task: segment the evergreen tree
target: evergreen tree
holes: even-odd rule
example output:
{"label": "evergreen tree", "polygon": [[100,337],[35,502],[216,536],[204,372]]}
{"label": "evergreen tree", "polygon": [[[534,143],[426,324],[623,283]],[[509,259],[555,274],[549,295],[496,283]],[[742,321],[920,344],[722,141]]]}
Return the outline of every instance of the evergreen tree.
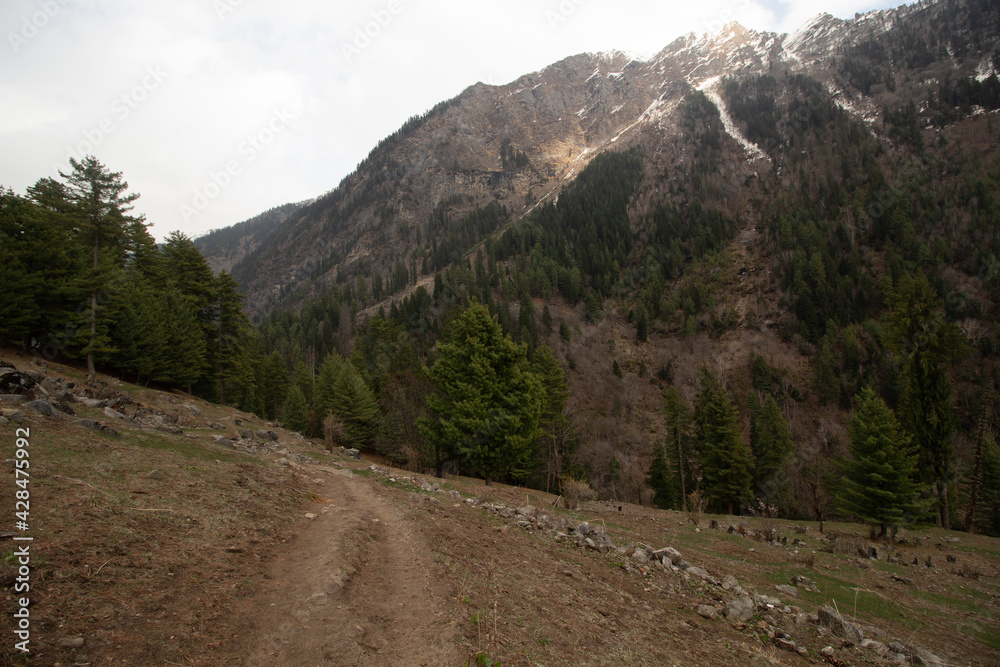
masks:
{"label": "evergreen tree", "polygon": [[418,425],[423,438],[435,448],[440,458],[460,458],[483,476],[488,485],[496,475],[524,476],[530,464],[533,443],[539,435],[538,423],[543,395],[541,384],[528,367],[525,346],[515,344],[483,305],[473,303],[453,321],[447,342],[439,343],[437,359],[427,372],[435,387],[426,401],[433,416],[419,419]]}
{"label": "evergreen tree", "polygon": [[535,353],[531,363],[532,371],[540,381],[542,388],[542,398],[538,424],[541,432],[540,443],[540,458],[543,463],[542,468],[545,472],[545,487],[547,491],[561,479],[569,452],[567,451],[570,422],[564,411],[570,395],[564,371],[549,347],[544,344]]}
{"label": "evergreen tree", "polygon": [[952,509],[949,505],[949,495],[954,479],[954,438],[958,421],[951,403],[951,386],[946,372],[964,353],[964,342],[956,325],[946,320],[944,304],[922,273],[900,280],[892,295],[892,312],[888,318],[888,331],[891,349],[902,357],[904,386],[900,402],[900,420],[906,430],[912,435],[920,457],[919,466],[923,481],[933,486],[937,499],[937,523],[950,529]]}
{"label": "evergreen tree", "polygon": [[227,385],[233,381],[237,373],[237,360],[242,350],[242,345],[250,334],[250,324],[242,308],[242,298],[236,281],[227,271],[222,271],[214,281],[210,302],[212,315],[209,331],[208,344],[213,360],[212,365],[220,404],[226,405]]}
{"label": "evergreen tree", "polygon": [[692,414],[687,403],[672,385],[664,393],[664,412],[666,432],[664,453],[672,469],[671,478],[673,485],[670,507],[680,508],[687,512],[687,498],[689,485],[696,479],[694,465],[697,460],[697,453],[693,451],[692,426]]}
{"label": "evergreen tree", "polygon": [[636,317],[637,340],[641,342],[646,342],[648,337],[648,316],[645,307],[640,305]]}
{"label": "evergreen tree", "polygon": [[354,447],[370,446],[374,435],[375,420],[378,412],[376,400],[359,373],[351,363],[344,363],[333,386],[332,399],[329,410],[344,424],[342,439],[343,444]]}
{"label": "evergreen tree", "polygon": [[264,414],[265,418],[272,420],[277,418],[281,413],[282,406],[287,394],[289,381],[289,374],[286,360],[279,351],[273,350],[261,365],[260,375],[257,384],[260,388]]}
{"label": "evergreen tree", "polygon": [[757,403],[756,409],[751,408],[750,446],[756,462],[754,478],[754,485],[762,497],[769,501],[774,501],[779,489],[774,488],[771,483],[776,474],[783,469],[794,448],[791,432],[780,407],[769,393],[765,395],[763,406],[759,404],[756,392],[751,390],[751,403]]}
{"label": "evergreen tree", "polygon": [[[65,194],[79,239],[91,248],[91,271],[84,281],[90,294],[89,331],[82,353],[86,355],[88,372],[87,381],[92,384],[96,376],[94,357],[113,352],[109,342],[106,325],[98,326],[98,295],[109,287],[113,277],[124,264],[126,252],[132,239],[143,234],[147,228],[143,217],[128,215],[134,201],[140,196],[136,193],[126,193],[129,185],[121,178],[121,172],[111,172],[93,156],[87,156],[82,160],[68,159],[73,171],[68,174],[60,172],[60,176],[66,180]],[[106,257],[102,262],[102,248]]]}
{"label": "evergreen tree", "polygon": [[651,466],[647,474],[647,483],[654,492],[653,502],[657,506],[664,509],[671,509],[675,508],[676,494],[673,483],[673,475],[664,453],[663,443],[658,442],[654,444]]}
{"label": "evergreen tree", "polygon": [[738,413],[726,393],[712,373],[703,367],[700,372],[700,389],[694,415],[702,474],[703,491],[710,511],[733,513],[736,507],[750,499],[754,465],[752,454],[746,444],[741,441]]}
{"label": "evergreen tree", "polygon": [[917,470],[918,454],[912,444],[912,437],[902,429],[894,414],[869,386],[857,395],[857,408],[850,424],[850,458],[843,461],[841,485],[837,495],[838,505],[843,512],[857,517],[863,521],[880,527],[880,536],[887,535],[889,527],[910,523],[919,516],[921,505],[917,498],[920,488],[914,478]]}
{"label": "evergreen tree", "polygon": [[285,428],[304,433],[309,426],[308,411],[308,407],[306,399],[298,385],[292,384],[288,392],[284,407],[283,418],[283,424]]}
{"label": "evergreen tree", "polygon": [[173,292],[161,294],[162,304],[165,358],[155,379],[174,385],[185,386],[190,394],[192,385],[202,377],[205,363],[205,339],[192,304]]}

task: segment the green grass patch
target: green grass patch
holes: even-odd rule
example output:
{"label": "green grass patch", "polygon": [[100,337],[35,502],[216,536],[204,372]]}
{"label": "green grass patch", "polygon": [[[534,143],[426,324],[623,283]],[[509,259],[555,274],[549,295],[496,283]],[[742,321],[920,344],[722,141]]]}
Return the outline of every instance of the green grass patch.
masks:
{"label": "green grass patch", "polygon": [[995,651],[1000,651],[1000,629],[994,621],[989,623],[976,623],[960,626],[960,631],[965,634],[978,640]]}
{"label": "green grass patch", "polygon": [[129,444],[139,447],[173,452],[189,458],[210,461],[218,460],[228,462],[237,462],[258,461],[258,459],[234,452],[203,448],[200,443],[184,438],[170,438],[149,434],[136,434],[129,439]]}

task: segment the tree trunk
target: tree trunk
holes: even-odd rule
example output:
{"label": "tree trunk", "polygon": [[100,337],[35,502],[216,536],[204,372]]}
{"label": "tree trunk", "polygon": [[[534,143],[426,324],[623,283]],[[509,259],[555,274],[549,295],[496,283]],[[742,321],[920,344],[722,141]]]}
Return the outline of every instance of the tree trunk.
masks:
{"label": "tree trunk", "polygon": [[485,484],[486,486],[490,486],[492,485],[492,481],[490,472],[487,471],[484,475],[485,480]]}
{"label": "tree trunk", "polygon": [[972,532],[972,527],[973,523],[978,486],[983,440],[986,421],[985,414],[980,421],[972,475],[969,505],[965,516],[964,527],[966,532]]}
{"label": "tree trunk", "polygon": [[[91,294],[90,335],[87,358],[87,366],[88,374],[86,380],[86,384],[93,385],[96,379],[96,372],[93,357],[93,347],[95,343],[96,335],[96,315],[97,293],[96,288],[93,288]],[[93,268],[95,282],[98,266],[99,237],[95,232],[93,255]]]}

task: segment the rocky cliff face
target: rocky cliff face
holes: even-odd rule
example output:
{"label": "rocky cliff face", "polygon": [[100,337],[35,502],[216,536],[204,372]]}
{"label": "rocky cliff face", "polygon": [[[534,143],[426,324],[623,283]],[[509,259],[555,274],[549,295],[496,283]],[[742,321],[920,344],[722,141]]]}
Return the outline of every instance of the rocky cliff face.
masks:
{"label": "rocky cliff face", "polygon": [[[882,131],[882,108],[931,95],[943,76],[963,78],[981,75],[996,38],[971,45],[951,45],[948,33],[935,37],[933,26],[955,13],[958,28],[971,20],[961,2],[924,3],[862,15],[846,21],[822,14],[791,35],[756,32],[732,23],[717,34],[681,37],[646,62],[615,53],[575,55],[501,87],[478,83],[405,126],[377,146],[357,169],[332,191],[310,203],[287,208],[268,224],[222,244],[210,234],[200,242],[215,265],[228,266],[244,287],[249,308],[262,313],[332,283],[357,276],[387,275],[401,262],[420,280],[434,271],[415,261],[443,239],[428,223],[432,215],[457,217],[496,201],[516,220],[539,203],[555,197],[598,152],[638,145],[645,149],[648,176],[635,201],[635,217],[666,196],[670,171],[688,166],[694,157],[677,112],[681,102],[691,91],[701,90],[719,112],[726,132],[723,163],[717,164],[720,197],[734,213],[743,213],[755,191],[751,183],[758,174],[780,172],[775,146],[760,145],[748,136],[746,122],[733,119],[727,108],[724,83],[776,72],[802,73],[820,83],[822,102],[832,100],[876,133]],[[893,46],[913,35],[919,35],[929,53],[915,64],[895,61]],[[876,71],[874,82],[852,75],[855,60]],[[773,92],[779,105],[788,102],[787,88]],[[786,133],[795,120],[789,118],[777,130]],[[865,43],[879,47],[858,53]]]}

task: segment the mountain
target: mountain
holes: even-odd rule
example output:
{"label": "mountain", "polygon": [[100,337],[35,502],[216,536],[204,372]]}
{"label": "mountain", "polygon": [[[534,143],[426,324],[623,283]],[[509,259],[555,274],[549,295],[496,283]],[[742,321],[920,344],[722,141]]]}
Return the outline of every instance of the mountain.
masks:
{"label": "mountain", "polygon": [[[399,261],[410,266],[414,254],[429,253],[431,243],[449,243],[446,231],[431,228],[434,216],[455,219],[495,201],[505,207],[509,219],[518,219],[541,202],[552,200],[600,151],[642,145],[648,160],[645,199],[632,214],[637,218],[661,201],[654,182],[662,167],[685,169],[692,157],[679,142],[681,103],[693,91],[703,91],[721,115],[725,130],[719,194],[732,212],[744,213],[755,189],[743,186],[746,176],[777,171],[787,155],[788,118],[782,118],[771,148],[748,137],[759,119],[734,119],[727,109],[726,81],[748,81],[761,75],[780,76],[774,99],[781,107],[788,77],[802,74],[818,83],[813,104],[835,104],[875,136],[886,136],[886,108],[895,109],[908,100],[922,101],[916,120],[924,129],[936,119],[927,103],[947,81],[962,81],[992,72],[992,49],[995,45],[995,12],[980,9],[980,3],[923,3],[862,15],[848,22],[822,14],[793,34],[760,33],[731,23],[718,34],[680,37],[648,61],[633,60],[620,53],[575,55],[501,87],[477,84],[402,127],[380,143],[338,187],[308,204],[283,209],[280,224],[247,230],[243,243],[220,239],[233,233],[222,229],[198,240],[212,264],[228,265],[245,290],[249,308],[262,313],[302,295],[358,275],[388,274]],[[417,267],[419,278],[443,267],[443,261]],[[457,253],[465,252],[478,238],[457,240]]]}
{"label": "mountain", "polygon": [[[733,24],[716,34],[683,36],[646,61],[615,53],[575,55],[501,87],[476,84],[386,137],[341,185],[315,200],[198,239],[213,263],[228,262],[258,323],[258,352],[269,360],[257,381],[293,375],[307,397],[323,358],[347,355],[380,406],[370,443],[380,453],[426,471],[434,452],[421,451],[414,420],[425,412],[428,387],[419,367],[433,362],[437,338],[451,326],[453,308],[475,300],[487,306],[505,332],[534,351],[547,345],[568,378],[567,425],[523,481],[545,489],[567,474],[587,481],[604,497],[649,502],[656,482],[646,475],[668,433],[662,410],[664,390],[676,391],[675,406],[720,405],[726,443],[750,443],[733,497],[713,500],[719,510],[758,496],[787,516],[824,517],[836,508],[835,461],[848,453],[853,396],[873,386],[920,451],[919,474],[942,525],[959,521],[984,473],[973,461],[992,458],[984,435],[1000,384],[1000,269],[998,136],[992,125],[1000,103],[1000,12],[993,2],[950,0],[863,14],[847,21],[821,14],[792,34],[761,33]],[[694,469],[686,481],[676,460],[662,487],[680,508],[690,490],[713,486]],[[704,442],[698,441],[701,470],[719,471]],[[683,457],[685,431],[665,457]],[[273,397],[269,416],[280,415],[280,397]]]}

